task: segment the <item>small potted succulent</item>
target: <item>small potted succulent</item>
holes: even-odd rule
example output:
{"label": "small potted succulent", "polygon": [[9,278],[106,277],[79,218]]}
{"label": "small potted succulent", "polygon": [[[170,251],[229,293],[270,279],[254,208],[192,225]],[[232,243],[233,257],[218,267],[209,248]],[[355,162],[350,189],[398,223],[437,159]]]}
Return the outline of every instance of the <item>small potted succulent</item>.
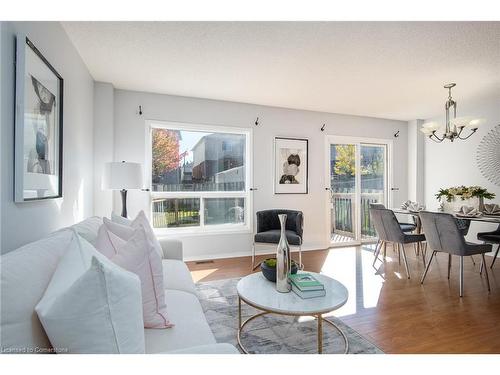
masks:
{"label": "small potted succulent", "polygon": [[[276,262],[277,264],[276,258],[268,258],[261,263],[260,267],[263,274],[267,280],[274,282],[276,282]],[[291,274],[296,274],[298,270],[298,266],[294,260],[292,260],[291,269]]]}

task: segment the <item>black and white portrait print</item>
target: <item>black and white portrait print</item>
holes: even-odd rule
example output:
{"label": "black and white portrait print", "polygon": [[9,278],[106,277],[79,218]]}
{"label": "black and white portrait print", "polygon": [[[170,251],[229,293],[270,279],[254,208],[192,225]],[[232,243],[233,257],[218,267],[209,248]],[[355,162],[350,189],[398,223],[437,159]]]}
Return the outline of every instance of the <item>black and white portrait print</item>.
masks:
{"label": "black and white portrait print", "polygon": [[275,140],[275,193],[278,194],[303,194],[307,193],[308,177],[308,167],[307,163],[308,143],[307,139],[297,139],[277,137]]}
{"label": "black and white portrait print", "polygon": [[300,156],[296,150],[283,149],[285,156],[288,154],[283,164],[283,173],[280,180],[279,184],[299,184],[299,182],[296,176],[297,176],[300,170],[299,168],[301,163]]}

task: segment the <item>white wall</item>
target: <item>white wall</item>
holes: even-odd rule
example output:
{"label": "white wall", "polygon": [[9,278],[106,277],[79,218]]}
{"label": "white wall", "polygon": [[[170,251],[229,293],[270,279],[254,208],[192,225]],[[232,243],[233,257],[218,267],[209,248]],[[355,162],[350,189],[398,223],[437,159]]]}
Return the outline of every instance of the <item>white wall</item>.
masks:
{"label": "white wall", "polygon": [[[488,120],[486,125],[480,128],[477,133],[467,140],[458,140],[453,142],[445,141],[441,143],[436,143],[426,138],[425,143],[425,199],[427,207],[431,209],[436,209],[438,205],[435,195],[440,188],[461,185],[477,185],[482,186],[495,193],[496,197],[492,202],[500,203],[500,188],[487,180],[481,173],[477,166],[476,159],[477,148],[483,137],[496,125],[500,124],[500,91],[499,92],[485,93],[474,100],[463,102],[457,97],[458,107],[458,116],[464,116],[469,115],[473,116],[484,117]],[[497,225],[474,222],[467,238],[471,241],[476,241],[476,235],[478,231],[491,230],[495,229]],[[428,120],[438,121],[444,124],[444,110],[442,115]]]}
{"label": "white wall", "polygon": [[[114,159],[145,163],[145,119],[253,128],[253,187],[258,188],[253,197],[254,202],[252,215],[255,219],[255,211],[272,208],[288,208],[302,210],[305,216],[304,248],[315,249],[327,247],[326,234],[328,230],[325,215],[326,198],[324,169],[325,165],[325,136],[329,134],[390,139],[394,141],[395,164],[394,169],[394,186],[400,189],[394,196],[395,205],[407,199],[407,122],[260,106],[230,102],[115,90],[114,97],[114,147]],[[309,139],[309,195],[274,195],[272,182],[273,150],[273,140],[274,136],[304,137]],[[187,258],[205,258],[232,255],[249,255],[251,250],[252,234],[204,235],[200,234],[183,238]],[[128,199],[129,215],[133,216],[141,209],[148,209],[149,196],[147,192],[130,191]],[[119,211],[120,203],[119,194],[115,194],[114,205],[115,211]],[[260,126],[253,126],[257,115],[260,119]],[[323,123],[328,124],[324,133],[319,130]],[[138,115],[138,105],[143,107],[143,116]],[[401,135],[395,139],[393,134],[399,130]]]}
{"label": "white wall", "polygon": [[[60,24],[56,22],[2,22],[1,29],[1,159],[1,252],[5,253],[29,242],[36,240],[52,231],[79,221],[93,214],[93,79]],[[25,33],[64,79],[64,116],[63,199],[15,204],[13,198],[14,112],[15,94],[14,45],[16,33]]]}
{"label": "white wall", "polygon": [[113,206],[112,199],[112,191],[102,189],[103,166],[107,162],[113,161],[114,155],[114,149],[112,140],[114,137],[114,89],[112,84],[96,82],[94,86],[94,156],[94,214],[98,216],[108,216],[112,210]]}
{"label": "white wall", "polygon": [[421,203],[425,203],[424,191],[425,193],[425,174],[424,170],[425,150],[425,138],[423,134],[420,130],[421,126],[424,122],[423,120],[415,120],[408,122],[408,199]]}

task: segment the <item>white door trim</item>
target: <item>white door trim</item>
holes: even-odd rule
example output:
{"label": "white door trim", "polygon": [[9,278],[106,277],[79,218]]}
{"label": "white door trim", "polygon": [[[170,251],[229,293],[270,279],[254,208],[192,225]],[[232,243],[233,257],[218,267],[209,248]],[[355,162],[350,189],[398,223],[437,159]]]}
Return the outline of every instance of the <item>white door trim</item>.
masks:
{"label": "white door trim", "polygon": [[[330,198],[330,144],[352,144],[356,145],[356,171],[360,171],[360,144],[374,144],[385,145],[387,153],[386,157],[385,174],[387,192],[386,195],[386,203],[387,207],[392,207],[393,203],[393,196],[391,188],[393,184],[393,140],[380,138],[344,136],[329,134],[325,134],[325,159],[324,170],[325,192],[325,219],[327,224],[326,229],[326,240],[329,247],[340,247],[358,245],[362,243],[361,238],[359,220],[360,210],[359,203],[356,207],[356,213],[355,228],[356,238],[360,239],[339,244],[335,244],[331,242],[331,235],[330,231],[331,225]],[[360,175],[356,172],[356,202],[360,202]]]}

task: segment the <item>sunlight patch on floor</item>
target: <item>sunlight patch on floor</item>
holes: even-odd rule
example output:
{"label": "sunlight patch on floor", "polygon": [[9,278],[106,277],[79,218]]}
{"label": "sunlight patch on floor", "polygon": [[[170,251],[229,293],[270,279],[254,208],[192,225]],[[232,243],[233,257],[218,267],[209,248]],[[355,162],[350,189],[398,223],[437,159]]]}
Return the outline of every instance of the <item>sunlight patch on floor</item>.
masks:
{"label": "sunlight patch on floor", "polygon": [[195,283],[201,281],[203,281],[204,278],[218,271],[218,268],[212,268],[214,269],[195,270],[191,271],[191,273],[193,280]]}
{"label": "sunlight patch on floor", "polygon": [[[384,277],[376,272],[378,270],[372,266],[373,260],[373,245],[366,245],[357,253],[357,247],[349,247],[332,249],[325,260],[321,272],[326,275],[332,277],[345,285],[349,293],[349,297],[347,302],[344,306],[333,312],[324,316],[329,316],[333,315],[339,317],[355,314],[361,309],[370,308],[377,306],[384,281]],[[356,279],[356,267],[361,267],[359,274],[359,280]]]}
{"label": "sunlight patch on floor", "polygon": [[372,308],[377,306],[384,280],[382,276],[376,273],[376,269],[372,265],[374,257],[373,251],[370,250],[363,247],[361,251],[360,250],[361,256],[362,278],[361,283],[362,281],[363,297],[363,308]]}
{"label": "sunlight patch on floor", "polygon": [[[344,306],[335,311],[335,316],[351,315],[356,313],[356,247],[347,247],[343,248],[334,249],[329,252],[321,270],[322,273],[337,280],[347,287],[349,294],[348,300]],[[327,316],[331,314],[326,314]]]}

